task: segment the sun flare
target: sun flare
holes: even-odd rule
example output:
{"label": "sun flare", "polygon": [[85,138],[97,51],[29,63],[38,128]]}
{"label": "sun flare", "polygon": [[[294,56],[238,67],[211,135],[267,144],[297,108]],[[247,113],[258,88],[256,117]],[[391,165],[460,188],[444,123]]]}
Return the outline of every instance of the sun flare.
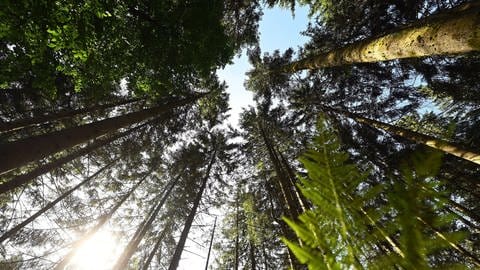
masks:
{"label": "sun flare", "polygon": [[65,269],[71,270],[76,269],[74,270],[108,269],[111,267],[118,252],[118,240],[111,232],[105,231],[101,231],[93,236],[82,245],[75,254],[70,264]]}

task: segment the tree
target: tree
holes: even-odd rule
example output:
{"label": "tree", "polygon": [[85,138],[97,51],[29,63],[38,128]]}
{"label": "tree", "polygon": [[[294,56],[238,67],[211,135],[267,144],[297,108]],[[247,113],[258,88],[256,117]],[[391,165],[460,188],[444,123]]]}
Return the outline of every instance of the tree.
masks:
{"label": "tree", "polygon": [[170,263],[169,270],[175,270],[178,266],[184,247],[189,232],[202,197],[204,191],[206,187],[208,179],[209,179],[211,170],[216,158],[217,147],[215,144],[212,151],[210,155],[210,161],[205,171],[205,175],[201,181],[201,184],[193,202],[193,205],[185,222],[184,228],[179,239],[172,258]]}
{"label": "tree", "polygon": [[346,111],[333,108],[326,106],[326,110],[342,114],[359,122],[364,123],[376,128],[384,130],[392,134],[403,137],[417,143],[421,143],[433,148],[438,149],[446,153],[454,155],[461,158],[475,163],[480,164],[480,154],[476,153],[472,150],[460,145],[453,143],[431,136],[423,134],[400,127],[374,120],[363,117],[357,114]]}
{"label": "tree", "polygon": [[397,59],[447,54],[462,54],[479,50],[474,33],[479,26],[474,22],[478,16],[478,5],[474,3],[470,3],[443,14],[437,14],[408,26],[403,27],[389,34],[360,41],[342,48],[339,48],[323,54],[315,55],[302,59],[280,67],[279,70],[283,72],[294,72],[306,69],[316,69],[320,68],[338,66],[355,63],[363,63],[383,61]]}
{"label": "tree", "polygon": [[0,122],[0,132],[10,131],[33,125],[42,123],[46,122],[57,121],[61,119],[66,118],[72,117],[79,114],[82,114],[99,110],[102,110],[138,101],[141,99],[135,98],[134,99],[124,100],[108,104],[91,106],[91,107],[75,110],[68,110],[46,114],[32,118],[14,120],[14,121],[4,123]]}
{"label": "tree", "polygon": [[[1,145],[0,152],[0,161],[2,165],[0,165],[0,173],[5,172],[13,168],[19,167],[31,161],[38,159],[84,142],[90,139],[96,138],[123,127],[131,125],[147,119],[157,114],[166,112],[180,106],[186,105],[198,99],[201,95],[188,98],[182,100],[169,102],[162,106],[146,109],[128,114],[107,119],[81,126],[74,127],[44,135],[41,135]],[[54,145],[49,142],[56,142]],[[29,153],[28,155],[23,153]]]}

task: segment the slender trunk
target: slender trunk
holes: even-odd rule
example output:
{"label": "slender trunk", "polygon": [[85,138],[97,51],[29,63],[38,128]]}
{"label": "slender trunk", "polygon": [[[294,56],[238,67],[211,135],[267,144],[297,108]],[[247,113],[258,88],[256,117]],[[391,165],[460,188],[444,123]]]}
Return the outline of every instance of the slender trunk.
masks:
{"label": "slender trunk", "polygon": [[234,270],[238,270],[239,262],[239,192],[237,188],[236,207],[236,217],[235,224],[236,228],[235,245],[235,263]]}
{"label": "slender trunk", "polygon": [[459,252],[463,255],[471,259],[474,264],[478,267],[480,267],[480,259],[476,256],[461,246],[449,240],[444,234],[434,227],[428,222],[422,218],[418,216],[415,218],[418,220],[426,226],[433,230],[437,236],[446,242],[449,246],[453,248]]}
{"label": "slender trunk", "polygon": [[147,173],[131,188],[129,192],[122,197],[114,206],[110,211],[101,217],[98,223],[82,236],[80,240],[76,241],[72,246],[69,253],[55,266],[55,270],[63,270],[68,264],[71,260],[75,253],[81,245],[90,239],[94,234],[98,232],[101,227],[107,222],[120,207],[133,193],[144,181],[150,173]]}
{"label": "slender trunk", "polygon": [[299,205],[301,208],[302,212],[304,212],[310,208],[308,202],[301,192],[296,184],[296,177],[294,172],[289,163],[284,156],[280,151],[277,151],[279,156],[280,156],[282,166],[284,167],[288,175],[288,179],[294,190],[293,191],[297,201],[298,201]]}
{"label": "slender trunk", "polygon": [[46,204],[43,208],[39,210],[34,214],[22,222],[6,232],[0,237],[0,243],[13,236],[27,225],[33,221],[38,217],[55,206],[59,202],[84,185],[89,182],[102,172],[111,166],[115,162],[111,162],[106,165],[93,174],[64,193],[59,197],[53,201]]}
{"label": "slender trunk", "polygon": [[162,231],[157,240],[147,259],[143,265],[142,268],[142,270],[148,270],[149,267],[153,258],[157,252],[158,248],[159,249],[162,242],[167,232],[170,228],[171,222],[168,222],[168,223]]}
{"label": "slender trunk", "polygon": [[480,5],[477,3],[469,3],[455,10],[455,12],[446,12],[442,14],[434,15],[407,26],[401,27],[397,31],[378,37],[371,38],[356,42],[341,48],[335,49],[328,52],[311,56],[280,67],[278,71],[289,73],[307,69],[314,69],[346,65],[356,63],[363,63],[384,61],[396,59],[421,57],[437,55],[442,55],[463,54],[474,51],[480,50],[480,17],[479,19]]}
{"label": "slender trunk", "polygon": [[285,178],[285,174],[282,169],[280,162],[270,141],[263,126],[259,122],[259,128],[271,162],[273,166],[276,173],[278,179],[278,183],[285,199],[287,208],[289,213],[287,213],[292,219],[296,219],[300,215],[302,211],[299,203],[293,193],[292,189],[294,189],[291,184],[290,181]]}
{"label": "slender trunk", "polygon": [[255,250],[255,246],[252,240],[249,240],[249,250],[251,265],[251,270],[256,270],[256,265]]}
{"label": "slender trunk", "polygon": [[104,146],[105,146],[114,141],[130,134],[134,131],[139,129],[152,122],[149,122],[123,132],[117,134],[112,136],[113,137],[99,139],[95,141],[91,144],[84,147],[56,160],[50,162],[46,164],[42,165],[27,173],[19,175],[8,181],[0,184],[0,194],[2,194],[21,186],[28,183],[37,177],[44,174],[69,162],[93,151]]}
{"label": "slender trunk", "polygon": [[65,129],[47,134],[35,136],[21,140],[7,143],[0,145],[0,173],[8,171],[12,169],[20,167],[32,161],[37,160],[98,137],[102,136],[119,129],[139,122],[151,117],[161,114],[178,107],[186,105],[193,102],[205,94],[202,94],[180,100],[170,102],[162,106],[146,109],[140,111],[102,120],[97,122]]}
{"label": "slender trunk", "polygon": [[[268,182],[268,181],[264,175],[264,179],[266,186],[267,191],[267,195],[270,205],[270,214],[272,219],[279,224],[283,235],[289,239],[296,239],[300,243],[299,239],[292,230],[288,229],[285,222],[282,220],[280,220],[275,216],[274,211],[273,196],[274,192],[273,188]],[[289,264],[290,268],[288,269],[299,269],[298,265],[300,265],[292,251],[287,247],[286,246],[287,253],[287,257]],[[283,204],[280,203],[281,208],[283,213],[285,211],[283,207]]]}
{"label": "slender trunk", "polygon": [[366,124],[375,128],[383,130],[391,134],[396,135],[417,143],[426,145],[452,155],[459,157],[463,159],[480,165],[480,154],[462,145],[450,142],[431,136],[420,133],[396,126],[363,117],[357,114],[342,110],[332,108],[327,106],[322,106],[327,109],[338,113],[353,119],[358,122]]}
{"label": "slender trunk", "polygon": [[182,232],[180,238],[178,242],[170,263],[169,270],[176,270],[178,266],[185,244],[187,238],[196,213],[197,209],[199,205],[208,180],[210,175],[210,172],[215,160],[216,154],[216,149],[212,155],[210,162],[208,166],[200,188],[194,201],[193,206],[187,218]]}
{"label": "slender trunk", "polygon": [[133,254],[137,250],[138,245],[145,235],[147,231],[151,228],[151,226],[165,202],[171,193],[171,192],[179,180],[180,176],[178,176],[163,193],[161,201],[151,210],[152,214],[148,215],[146,220],[140,225],[115,265],[111,270],[122,270],[127,268],[128,262]]}
{"label": "slender trunk", "polygon": [[208,270],[209,261],[211,252],[211,250],[213,242],[214,236],[216,225],[217,217],[215,217],[214,225],[213,228],[210,241],[208,253],[206,261],[205,270]]}
{"label": "slender trunk", "polygon": [[37,116],[30,118],[19,119],[11,122],[0,122],[0,132],[12,131],[18,129],[37,124],[54,121],[75,116],[80,114],[89,113],[96,111],[110,108],[135,102],[141,100],[138,98],[133,99],[124,100],[108,104],[99,105],[95,105],[90,107],[74,110],[66,110],[58,112]]}

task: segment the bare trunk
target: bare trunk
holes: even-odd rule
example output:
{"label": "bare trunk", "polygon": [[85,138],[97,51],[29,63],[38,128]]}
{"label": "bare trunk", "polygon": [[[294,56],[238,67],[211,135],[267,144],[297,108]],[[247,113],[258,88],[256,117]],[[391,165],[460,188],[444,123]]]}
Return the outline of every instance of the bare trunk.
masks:
{"label": "bare trunk", "polygon": [[280,67],[280,71],[290,73],[307,69],[314,69],[346,65],[356,63],[363,63],[384,61],[396,59],[421,57],[437,55],[446,55],[463,54],[474,51],[480,50],[480,17],[479,19],[480,5],[477,3],[468,3],[452,11],[441,14],[434,15],[407,26],[402,27],[391,33],[353,43],[344,47],[321,54],[311,56]]}
{"label": "bare trunk", "polygon": [[83,235],[81,239],[75,242],[72,246],[69,253],[55,266],[55,270],[63,270],[68,264],[79,247],[93,236],[113,215],[118,209],[144,181],[150,173],[148,173],[137,182],[130,191],[121,198],[109,212],[101,217],[99,222],[92,228],[88,232]]}
{"label": "bare trunk", "polygon": [[178,266],[185,244],[187,238],[196,213],[197,209],[199,205],[209,177],[211,169],[214,163],[216,154],[216,150],[212,153],[212,157],[206,171],[205,177],[202,179],[202,183],[200,188],[194,201],[193,206],[187,218],[182,232],[180,238],[178,242],[170,263],[169,270],[176,270]]}
{"label": "bare trunk", "polygon": [[38,217],[53,207],[59,202],[84,185],[89,182],[102,172],[111,166],[115,162],[111,162],[106,165],[93,174],[64,193],[59,197],[53,201],[48,203],[41,209],[31,216],[24,221],[14,227],[3,234],[0,238],[0,243],[13,236],[27,225],[33,221]]}
{"label": "bare trunk", "polygon": [[375,128],[383,130],[391,134],[396,135],[417,143],[426,145],[452,155],[459,157],[463,159],[480,165],[480,154],[464,146],[450,142],[431,136],[412,131],[410,130],[367,118],[361,116],[357,114],[342,110],[332,108],[327,106],[322,107],[346,116],[355,120],[358,122],[366,124]]}
{"label": "bare trunk", "polygon": [[295,195],[293,190],[295,188],[292,184],[286,177],[288,174],[283,171],[280,161],[271,142],[268,137],[264,128],[264,126],[259,123],[259,128],[271,162],[273,166],[277,176],[279,186],[285,200],[288,212],[287,214],[293,219],[297,219],[302,212],[300,204]]}
{"label": "bare trunk", "polygon": [[0,184],[0,194],[2,194],[28,183],[37,177],[63,165],[92,151],[107,145],[112,142],[129,134],[138,129],[143,127],[147,124],[152,122],[148,122],[146,123],[126,131],[119,133],[108,138],[103,138],[95,141],[91,144],[83,148],[73,152],[65,156],[36,168],[33,170],[27,173],[19,175],[8,181]]}
{"label": "bare trunk", "polygon": [[212,231],[209,247],[208,253],[206,261],[205,270],[208,270],[208,266],[211,252],[212,244],[213,244],[214,236],[216,225],[217,217],[215,217],[214,225]]}
{"label": "bare trunk", "polygon": [[77,115],[106,109],[139,101],[141,99],[135,98],[137,99],[132,99],[119,101],[114,103],[101,105],[97,105],[81,109],[73,110],[66,110],[38,116],[32,118],[28,118],[20,119],[10,122],[0,122],[0,132],[10,131],[18,129],[37,124],[48,122],[55,121],[65,118],[72,117]]}
{"label": "bare trunk", "polygon": [[95,138],[100,137],[124,127],[140,122],[149,118],[166,112],[173,109],[193,102],[203,95],[204,94],[176,101],[173,101],[164,105],[135,112],[124,115],[106,119],[97,122],[65,129],[47,134],[35,136],[17,141],[5,143],[0,146],[0,173],[8,171],[14,168],[18,168],[32,161],[40,159]]}
{"label": "bare trunk", "polygon": [[160,201],[150,212],[152,213],[147,216],[147,218],[138,228],[134,235],[121,255],[112,270],[120,270],[127,269],[128,262],[133,254],[137,249],[138,245],[145,235],[148,230],[150,229],[152,224],[155,220],[159,212],[163,206],[165,202],[171,193],[171,192],[179,180],[180,176],[178,176],[170,185],[164,192]]}
{"label": "bare trunk", "polygon": [[155,245],[149,254],[148,258],[147,259],[142,267],[142,270],[148,270],[152,260],[160,246],[167,232],[170,228],[171,224],[171,222],[169,222],[162,231],[155,244]]}
{"label": "bare trunk", "polygon": [[252,240],[249,240],[249,250],[251,265],[251,270],[256,270],[256,265],[255,250],[255,246]]}

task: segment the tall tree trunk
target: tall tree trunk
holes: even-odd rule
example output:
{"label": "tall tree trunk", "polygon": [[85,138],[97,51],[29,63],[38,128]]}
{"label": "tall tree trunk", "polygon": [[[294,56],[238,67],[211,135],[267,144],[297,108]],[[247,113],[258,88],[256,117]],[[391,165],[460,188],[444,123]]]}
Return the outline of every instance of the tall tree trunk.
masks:
{"label": "tall tree trunk", "polygon": [[256,265],[255,250],[255,246],[252,240],[249,240],[249,253],[251,264],[251,270],[256,270]]}
{"label": "tall tree trunk", "polygon": [[384,35],[379,37],[375,37],[356,42],[341,48],[335,49],[325,53],[310,56],[283,66],[278,69],[282,72],[290,73],[307,69],[314,69],[346,65],[356,63],[361,63],[376,62],[396,59],[420,57],[438,55],[443,55],[462,54],[480,50],[480,20],[479,16],[480,8],[480,4],[471,2],[464,5],[456,9],[435,15],[429,17],[407,26],[402,27],[393,32]]}
{"label": "tall tree trunk", "polygon": [[480,165],[480,154],[464,146],[434,137],[389,124],[367,118],[363,117],[358,114],[338,109],[336,109],[326,106],[322,106],[326,109],[343,115],[353,119],[358,122],[363,123],[375,128],[383,130],[391,134],[396,135],[417,143],[426,145],[452,155],[459,157],[463,159]]}
{"label": "tall tree trunk", "polygon": [[214,238],[214,233],[215,233],[217,217],[215,217],[214,225],[212,231],[209,247],[208,253],[206,261],[205,270],[208,270],[209,261],[210,257],[211,250]]}
{"label": "tall tree trunk", "polygon": [[206,94],[201,94],[180,100],[170,102],[162,106],[146,109],[140,111],[102,120],[97,122],[65,129],[47,134],[35,136],[17,141],[5,143],[0,146],[0,173],[8,171],[14,168],[20,167],[30,162],[47,156],[53,154],[95,138],[102,136],[119,129],[139,122],[151,117],[164,113],[175,108],[189,104]]}
{"label": "tall tree trunk", "polygon": [[145,235],[147,231],[151,228],[151,226],[165,202],[171,193],[171,192],[177,183],[180,177],[180,174],[170,185],[164,192],[160,201],[151,211],[151,214],[149,214],[144,222],[140,225],[132,238],[125,249],[120,256],[117,262],[111,270],[122,270],[127,268],[128,262],[133,254],[137,250],[138,245]]}
{"label": "tall tree trunk", "polygon": [[209,178],[211,169],[215,161],[216,155],[216,148],[212,155],[210,162],[208,166],[200,188],[194,201],[193,206],[187,218],[182,232],[180,238],[178,242],[170,263],[169,270],[176,270],[178,266],[185,244],[187,238],[192,224],[205,189],[207,182]]}
{"label": "tall tree trunk", "polygon": [[34,214],[22,222],[6,232],[0,237],[0,243],[13,236],[27,225],[33,221],[38,217],[55,206],[59,202],[84,185],[89,182],[102,172],[115,163],[111,162],[106,165],[93,174],[64,193],[59,197],[53,201],[46,204],[43,208],[39,210]]}
{"label": "tall tree trunk", "polygon": [[236,229],[235,242],[235,255],[234,270],[238,270],[239,264],[239,233],[240,235],[239,228],[239,191],[237,186],[237,192],[235,204],[236,204],[236,214],[235,225]]}
{"label": "tall tree trunk", "polygon": [[149,267],[158,249],[159,249],[162,242],[167,232],[170,228],[170,227],[172,223],[170,218],[169,221],[158,237],[158,238],[154,246],[142,267],[142,270],[148,270]]}
{"label": "tall tree trunk", "polygon": [[37,177],[38,177],[73,160],[91,152],[97,149],[107,145],[112,142],[118,139],[128,135],[150,123],[154,121],[150,121],[143,124],[123,132],[114,135],[108,138],[102,138],[97,140],[90,144],[85,147],[75,151],[65,156],[38,167],[27,173],[16,176],[8,181],[0,184],[0,194],[2,194],[28,183]]}
{"label": "tall tree trunk", "polygon": [[264,126],[259,122],[259,128],[271,162],[273,166],[277,176],[279,186],[282,193],[286,202],[287,209],[289,213],[287,213],[292,219],[296,219],[302,212],[301,206],[296,197],[293,190],[295,188],[290,181],[286,178],[287,174],[282,170],[281,163],[269,138],[268,137]]}
{"label": "tall tree trunk", "polygon": [[80,114],[89,113],[96,111],[110,108],[135,102],[140,100],[138,97],[133,99],[124,100],[108,104],[99,105],[95,105],[90,107],[74,110],[65,110],[58,112],[53,112],[48,114],[37,116],[30,118],[19,119],[14,121],[8,122],[0,122],[0,132],[12,131],[18,129],[37,124],[54,121],[75,116]]}
{"label": "tall tree trunk", "polygon": [[[268,181],[265,175],[263,176],[267,191],[267,195],[270,205],[270,213],[271,217],[275,222],[279,224],[283,235],[289,239],[296,239],[300,244],[300,240],[293,231],[289,229],[284,221],[277,218],[274,213],[273,194],[275,194],[273,188]],[[300,264],[291,250],[286,246],[287,254],[287,258],[291,269],[295,270],[296,269],[300,269]],[[283,205],[280,202],[280,205],[282,212],[285,212]]]}
{"label": "tall tree trunk", "polygon": [[296,184],[296,177],[294,172],[289,163],[282,153],[279,151],[277,151],[279,156],[281,160],[281,164],[285,169],[288,175],[288,179],[289,179],[291,186],[292,184],[294,194],[302,210],[302,212],[304,212],[309,209],[309,205],[308,202],[299,189]]}
{"label": "tall tree trunk", "polygon": [[150,173],[150,172],[144,175],[130,190],[130,191],[123,196],[114,206],[113,208],[100,218],[98,223],[94,226],[77,241],[73,244],[71,248],[69,253],[55,266],[55,270],[62,270],[66,267],[73,257],[75,253],[82,244],[89,240],[94,234],[98,232],[101,227],[107,222],[120,207],[133,193],[145,180]]}

